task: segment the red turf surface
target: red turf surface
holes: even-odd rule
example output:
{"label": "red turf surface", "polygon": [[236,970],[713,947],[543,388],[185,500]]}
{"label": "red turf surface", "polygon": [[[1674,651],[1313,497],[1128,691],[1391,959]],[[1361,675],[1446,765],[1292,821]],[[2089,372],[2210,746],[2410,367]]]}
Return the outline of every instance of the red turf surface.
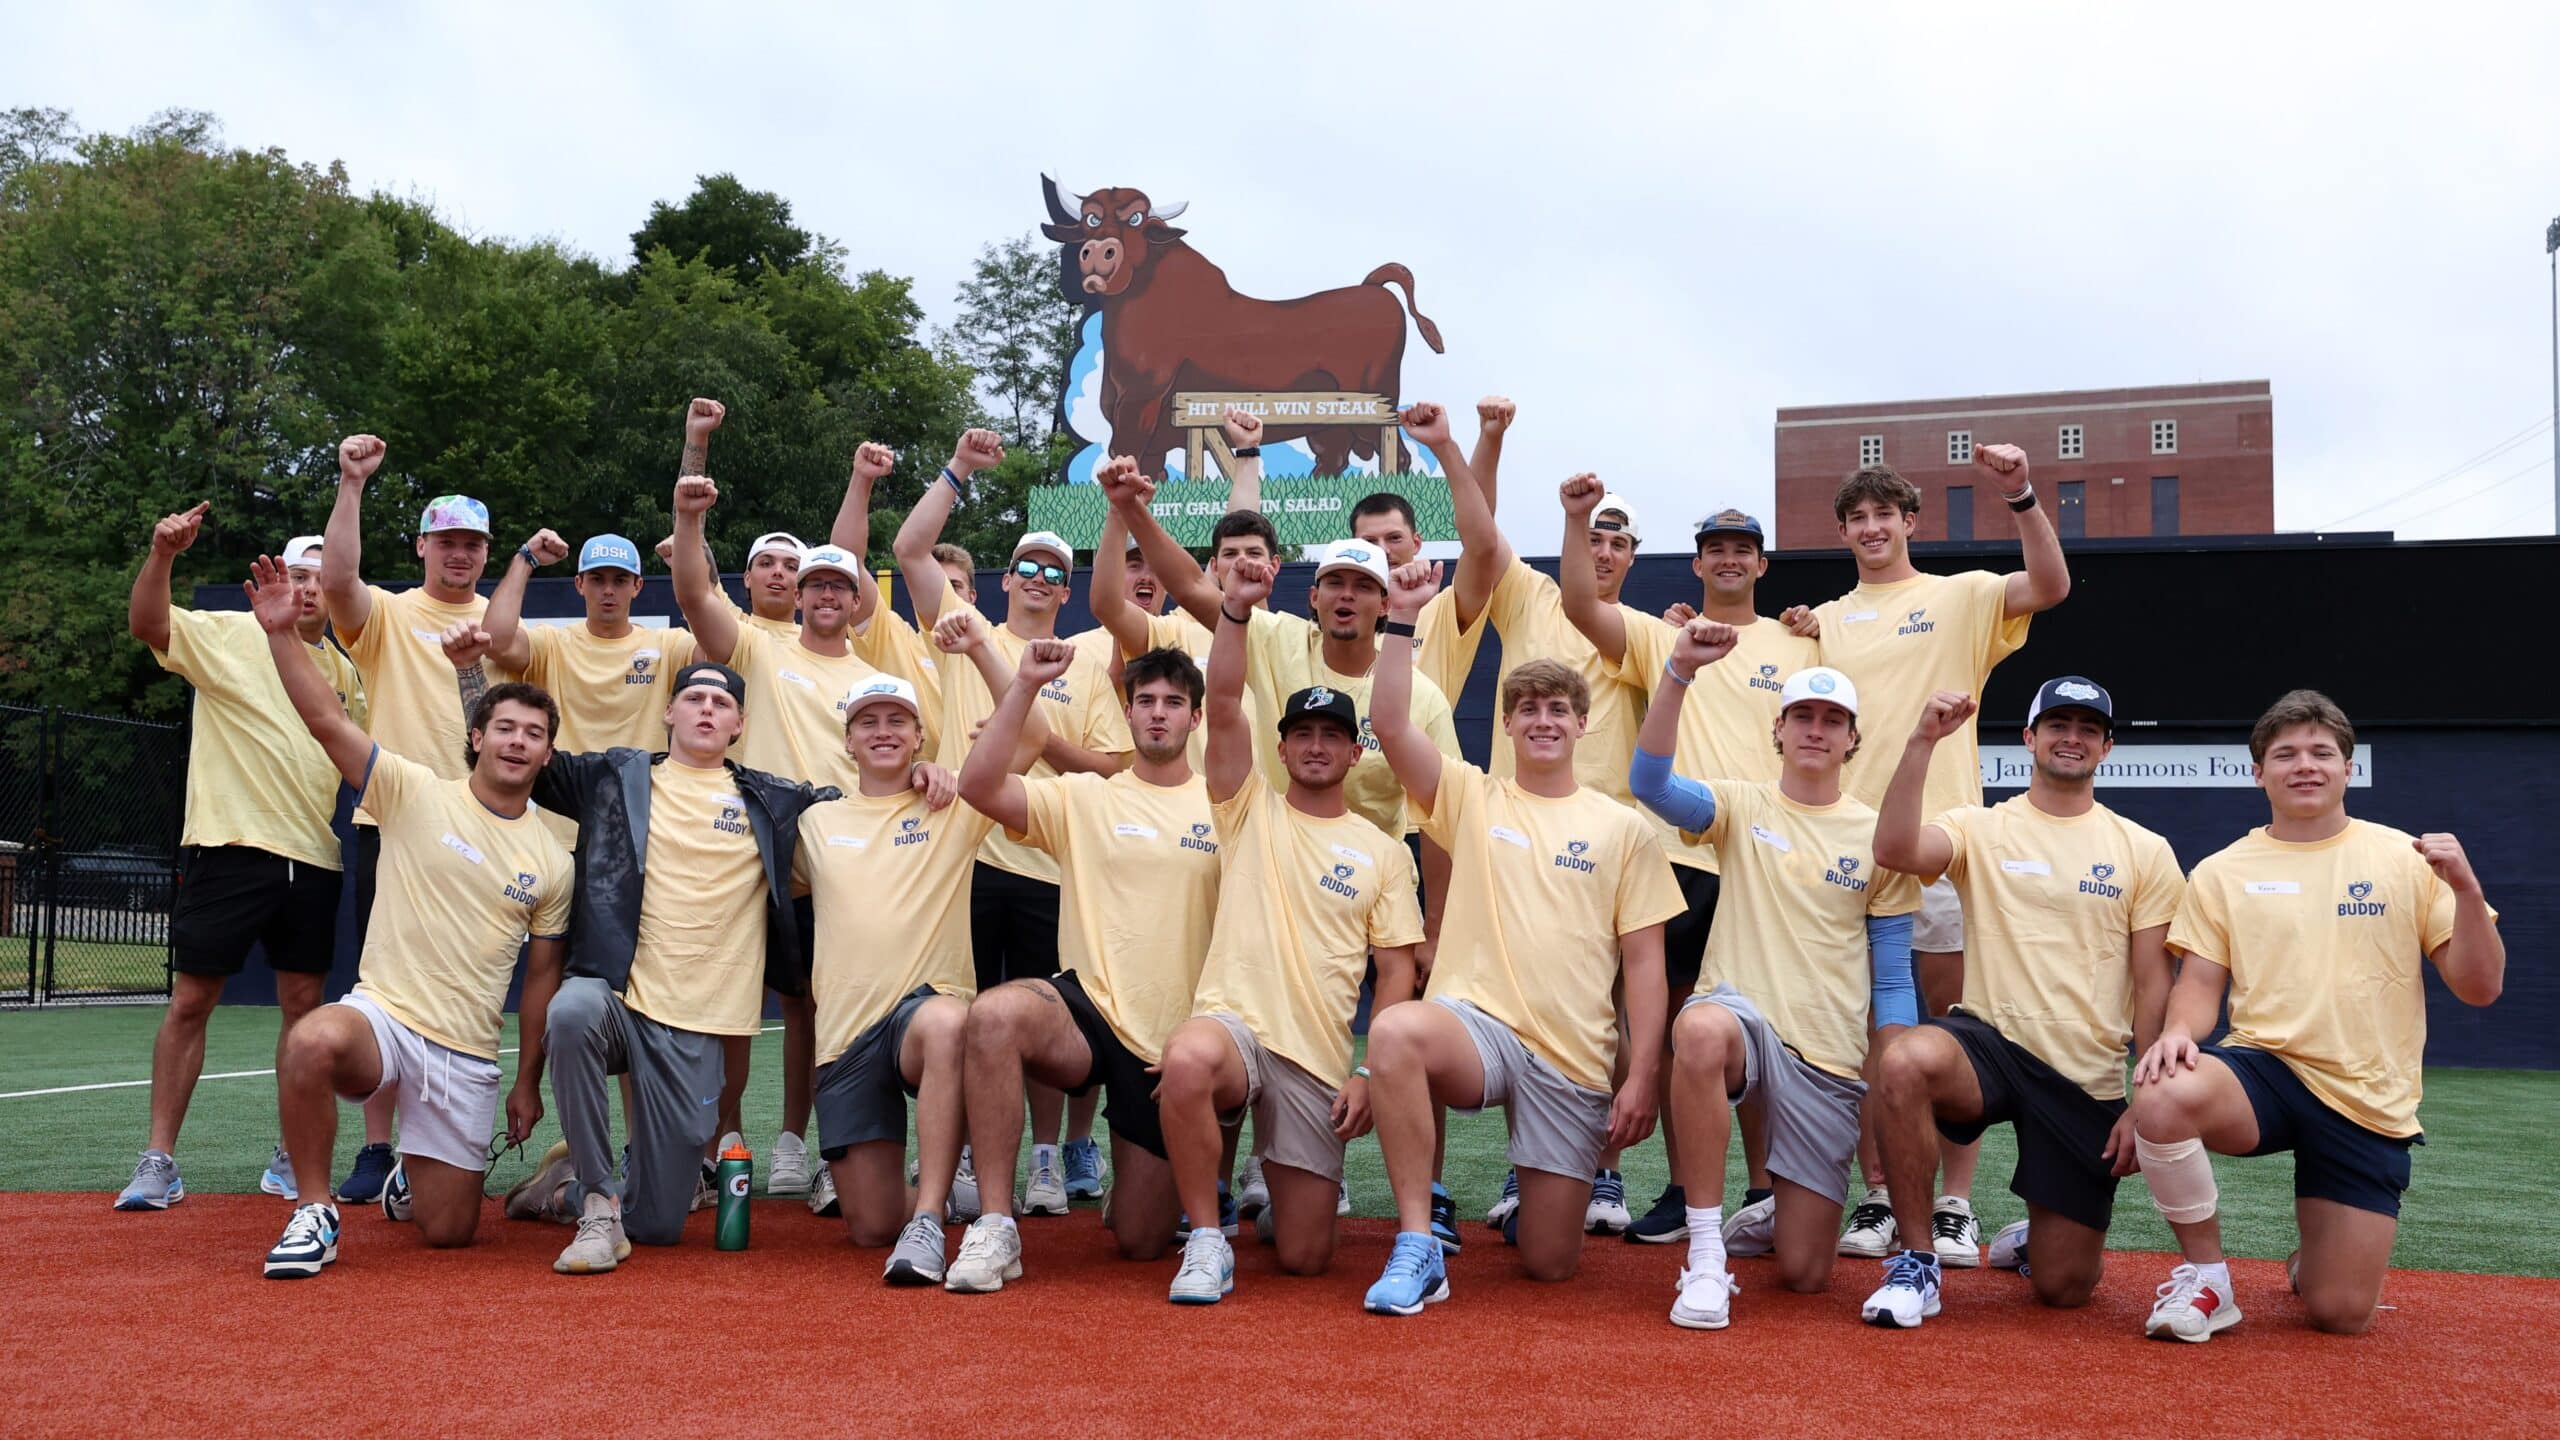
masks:
{"label": "red turf surface", "polygon": [[938,1433],[1046,1436],[1473,1433],[1774,1437],[2161,1433],[2166,1436],[2548,1434],[2560,1428],[2560,1281],[2400,1272],[2373,1333],[2351,1341],[2307,1332],[2276,1264],[2235,1266],[2246,1324],[2200,1348],[2141,1339],[2139,1325],[2166,1259],[2117,1254],[2094,1306],[2077,1314],[2039,1310],[2014,1275],[1956,1272],[1944,1315],[1916,1333],[1877,1331],[1855,1321],[1875,1267],[1846,1260],[1827,1295],[1779,1293],[1766,1262],[1744,1261],[1732,1329],[1685,1333],[1665,1321],[1679,1250],[1595,1240],[1575,1283],[1532,1285],[1479,1226],[1452,1267],[1453,1300],[1411,1320],[1367,1316],[1357,1302],[1385,1256],[1388,1222],[1351,1220],[1334,1274],[1309,1281],[1276,1275],[1266,1249],[1242,1245],[1237,1294],[1204,1310],[1164,1302],[1173,1261],[1138,1266],[1115,1259],[1093,1213],[1025,1224],[1027,1280],[992,1297],[885,1289],[877,1277],[886,1252],[852,1250],[839,1226],[790,1203],[758,1203],[750,1252],[714,1251],[706,1212],[677,1249],[642,1250],[617,1274],[569,1279],[548,1271],[566,1230],[501,1220],[493,1201],[473,1250],[432,1253],[373,1211],[350,1207],[340,1263],[317,1280],[267,1282],[258,1265],[287,1212],[261,1196],[198,1196],[163,1214],[114,1215],[103,1196],[0,1194],[0,1434],[513,1435]]}

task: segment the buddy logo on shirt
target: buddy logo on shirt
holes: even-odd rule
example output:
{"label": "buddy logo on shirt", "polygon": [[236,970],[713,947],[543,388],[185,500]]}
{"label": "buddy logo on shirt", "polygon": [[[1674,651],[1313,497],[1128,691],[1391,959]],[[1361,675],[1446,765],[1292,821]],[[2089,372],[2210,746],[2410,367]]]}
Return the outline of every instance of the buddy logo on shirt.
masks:
{"label": "buddy logo on shirt", "polygon": [[661,652],[653,648],[645,648],[634,652],[628,670],[623,676],[623,683],[627,685],[648,685],[655,679],[654,664],[660,657]]}
{"label": "buddy logo on shirt", "polygon": [[537,876],[527,872],[518,872],[513,882],[504,887],[504,895],[507,900],[531,907],[538,905]]}
{"label": "buddy logo on shirt", "polygon": [[1219,845],[1212,836],[1212,826],[1207,822],[1195,822],[1190,828],[1189,833],[1178,837],[1179,848],[1200,852],[1213,856],[1219,853]]}
{"label": "buddy logo on shirt", "polygon": [[1764,664],[1758,667],[1757,672],[1747,677],[1747,687],[1774,693],[1783,693],[1783,683],[1778,677],[1779,666],[1773,664]]}
{"label": "buddy logo on shirt", "polygon": [[1331,874],[1319,876],[1320,887],[1348,899],[1357,899],[1361,891],[1346,882],[1356,872],[1350,864],[1336,864]]}
{"label": "buddy logo on shirt", "polygon": [[1904,623],[1895,630],[1896,636],[1904,636],[1929,633],[1934,630],[1935,622],[1925,619],[1925,607],[1908,612]]}
{"label": "buddy logo on shirt", "polygon": [[2336,912],[2339,917],[2381,917],[2387,912],[2387,902],[2369,901],[2368,897],[2373,893],[2374,887],[2370,881],[2357,881],[2347,887],[2348,899],[2339,903]]}
{"label": "buddy logo on shirt", "polygon": [[2079,881],[2078,892],[2110,900],[2121,899],[2123,892],[2122,886],[2109,883],[2115,872],[2115,867],[2109,863],[2092,864],[2090,876]]}
{"label": "buddy logo on shirt", "polygon": [[1862,864],[1857,858],[1843,855],[1838,857],[1834,866],[1826,868],[1823,878],[1826,882],[1856,892],[1862,892],[1869,886],[1869,879],[1855,874]]}
{"label": "buddy logo on shirt", "polygon": [[900,822],[900,833],[893,838],[893,848],[929,842],[932,831],[923,827],[919,817],[907,817]]}
{"label": "buddy logo on shirt", "polygon": [[1575,840],[1568,843],[1565,853],[1554,854],[1552,862],[1555,867],[1564,868],[1588,874],[1596,871],[1596,863],[1586,858],[1589,845],[1587,841]]}
{"label": "buddy logo on shirt", "polygon": [[734,797],[724,797],[721,801],[718,815],[713,826],[716,832],[733,835],[747,834],[748,827],[743,818],[742,802]]}

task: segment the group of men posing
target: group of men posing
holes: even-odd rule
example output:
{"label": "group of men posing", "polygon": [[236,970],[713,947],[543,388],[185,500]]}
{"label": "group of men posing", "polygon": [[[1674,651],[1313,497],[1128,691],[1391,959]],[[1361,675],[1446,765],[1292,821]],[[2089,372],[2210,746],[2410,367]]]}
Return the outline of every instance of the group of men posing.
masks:
{"label": "group of men posing", "polygon": [[[1461,1235],[1438,1171],[1448,1111],[1506,1110],[1512,1171],[1490,1216],[1532,1277],[1570,1277],[1589,1232],[1687,1247],[1670,1319],[1692,1329],[1730,1323],[1733,1255],[1771,1255],[1788,1290],[1822,1290],[1839,1254],[1883,1262],[1865,1319],[1907,1328],[1940,1311],[1941,1268],[1982,1262],[1968,1196],[1977,1137],[2010,1122],[2027,1216],[1987,1246],[2057,1307],[2090,1297],[2119,1178],[2139,1168],[2184,1252],[2148,1316],[2148,1333],[2198,1342],[2238,1321],[2207,1154],[2297,1153],[2297,1292],[2320,1329],[2360,1331],[2374,1313],[2419,1130],[2423,957],[2470,1004],[2497,997],[2504,947],[2460,843],[2347,818],[2353,727],[2322,695],[2286,694],[2250,734],[2271,821],[2183,876],[2166,842],[2094,800],[2116,719],[2104,686],[2075,674],[2045,682],[2024,722],[2027,792],[1983,807],[1972,697],[2071,582],[2019,447],[1979,446],[1974,463],[2017,515],[2024,569],[1934,576],[1910,563],[1920,493],[1881,464],[1849,475],[1834,502],[1858,584],[1825,606],[1760,616],[1764,529],[1731,509],[1695,527],[1699,603],[1657,619],[1618,600],[1644,533],[1633,507],[1587,474],[1565,480],[1559,575],[1524,563],[1493,520],[1508,400],[1485,400],[1471,457],[1436,404],[1400,417],[1446,472],[1463,549],[1446,589],[1399,496],[1372,496],[1319,558],[1302,613],[1271,605],[1279,538],[1258,509],[1260,422],[1226,416],[1239,473],[1205,568],[1158,525],[1136,460],[1110,460],[1089,632],[1058,636],[1076,556],[1056,534],[1025,534],[1003,570],[1004,622],[981,618],[970,556],[938,540],[999,440],[966,433],[893,542],[914,618],[890,609],[865,565],[871,490],[897,457],[864,444],[827,545],[761,536],[746,567],[751,613],[730,604],[702,539],[716,402],[691,403],[665,555],[688,629],[635,625],[639,547],[607,534],[579,551],[582,624],[522,624],[525,582],[569,547],[539,531],[484,601],[488,511],[463,496],[430,503],[417,539],[425,583],[395,595],[360,580],[357,518],[382,442],[350,438],[329,530],[254,566],[248,615],[173,609],[167,579],[206,507],[163,520],[134,591],[132,631],[199,690],[172,1005],[155,1051],[152,1138],[118,1209],[164,1208],[184,1195],[172,1156],[212,1002],[258,941],[278,973],[281,1137],[264,1188],[327,1197],[338,1096],[365,1099],[384,1212],[444,1246],[471,1241],[491,1145],[533,1133],[547,1067],[565,1139],[507,1198],[506,1213],[575,1227],[554,1268],[593,1274],[678,1237],[735,1119],[768,988],[783,1001],[785,1124],[768,1176],[888,1255],[886,1280],[986,1293],[1023,1277],[1022,1215],[1098,1194],[1122,1255],[1152,1261],[1180,1244],[1171,1300],[1217,1303],[1248,1217],[1294,1275],[1331,1264],[1347,1142],[1376,1129],[1399,1225],[1368,1310],[1408,1315],[1445,1298]],[[350,863],[366,935],[355,989],[318,1006],[339,883],[329,818],[340,778],[360,805]],[[1491,769],[1461,759],[1449,707],[1490,629],[1502,647]],[[296,1204],[265,1273],[312,1276],[337,1258],[339,1211],[325,1197]],[[1641,1219],[1627,1214],[1617,1158],[1663,1118],[1672,1184]],[[522,955],[521,1051],[499,1131],[501,1009]],[[1736,1115],[1749,1177],[1741,1206],[1721,1208]],[[1108,1099],[1109,1165],[1089,1138],[1095,1092]],[[622,1076],[627,1149],[610,1145],[612,1076]],[[1028,1185],[1014,1193],[1027,1097],[1035,1142]],[[1366,1063],[1352,1030],[1369,985]]]}

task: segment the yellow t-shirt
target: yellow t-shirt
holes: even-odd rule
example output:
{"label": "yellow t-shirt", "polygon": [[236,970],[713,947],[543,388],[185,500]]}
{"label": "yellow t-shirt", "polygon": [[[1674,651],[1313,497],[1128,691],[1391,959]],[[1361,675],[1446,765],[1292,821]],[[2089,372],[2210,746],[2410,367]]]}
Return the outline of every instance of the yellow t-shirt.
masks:
{"label": "yellow t-shirt", "polygon": [[1865,924],[1868,917],[1913,913],[1921,905],[1918,879],[1878,867],[1872,854],[1876,812],[1848,796],[1822,808],[1801,805],[1786,797],[1775,782],[1709,781],[1717,812],[1704,838],[1718,847],[1721,877],[1717,913],[1704,958],[1700,989],[1726,983],[1753,1002],[1805,1061],[1842,1078],[1856,1078],[1867,1049],[1873,976]]}
{"label": "yellow t-shirt", "polygon": [[[1202,672],[1204,681],[1203,706],[1186,747],[1187,760],[1194,773],[1205,773],[1206,706],[1205,679],[1213,636],[1209,630],[1178,609],[1166,614],[1148,617],[1148,649],[1174,648],[1190,656]],[[1258,705],[1249,684],[1240,697],[1244,720],[1259,745],[1267,745]],[[1124,654],[1123,661],[1136,657]]]}
{"label": "yellow t-shirt", "polygon": [[533,816],[502,817],[485,806],[463,780],[440,779],[427,767],[377,745],[362,796],[379,818],[382,851],[375,898],[355,988],[408,1028],[450,1049],[496,1061],[503,1026],[502,1005],[526,937],[558,938],[567,931],[572,901],[573,861]]}
{"label": "yellow t-shirt", "polygon": [[[1675,772],[1701,782],[1722,779],[1775,783],[1782,769],[1773,736],[1784,679],[1819,662],[1816,641],[1794,635],[1778,622],[1763,617],[1738,629],[1735,650],[1701,670],[1683,703],[1674,754]],[[1634,703],[1638,725],[1674,650],[1680,630],[1658,617],[1628,611],[1618,680],[1643,696]],[[1714,849],[1653,816],[1671,862],[1715,873],[1719,867]]]}
{"label": "yellow t-shirt", "polygon": [[[1360,716],[1360,752],[1342,788],[1347,802],[1355,812],[1389,834],[1401,837],[1417,828],[1407,815],[1403,790],[1377,746],[1369,713],[1373,674],[1350,676],[1334,670],[1323,661],[1323,632],[1305,617],[1258,609],[1248,629],[1248,685],[1263,715],[1280,716],[1290,696],[1302,688],[1324,685],[1350,697]],[[1415,673],[1411,691],[1411,718],[1447,757],[1461,757],[1449,700],[1424,674]],[[1275,792],[1285,793],[1289,780],[1279,755],[1275,728],[1262,725],[1259,744],[1266,780]],[[1389,635],[1383,642],[1412,644],[1410,640]]]}
{"label": "yellow t-shirt", "polygon": [[[633,625],[622,638],[597,637],[582,620],[563,624],[527,623],[524,631],[532,651],[523,678],[551,693],[560,711],[560,729],[554,748],[567,753],[595,752],[618,746],[658,751],[667,747],[665,716],[672,674],[695,657],[695,639],[689,630]],[[545,811],[544,820],[561,843],[575,852],[578,826],[566,816]]]}
{"label": "yellow t-shirt", "polygon": [[[779,639],[764,630],[741,627],[730,663],[745,681],[744,727],[736,751],[740,763],[785,778],[853,790],[858,783],[858,768],[845,750],[844,702],[852,691],[879,671],[854,652],[832,657],[809,650],[800,639]],[[931,711],[923,717],[928,740],[922,754],[930,756]]]}
{"label": "yellow t-shirt", "polygon": [[1229,1012],[1239,1017],[1266,1046],[1336,1089],[1349,1077],[1352,1048],[1350,1027],[1371,948],[1417,945],[1425,938],[1414,863],[1405,845],[1353,811],[1336,818],[1309,817],[1255,775],[1248,775],[1235,794],[1213,808],[1223,867],[1216,923],[1191,1013]]}
{"label": "yellow t-shirt", "polygon": [[[1079,652],[1064,675],[1041,690],[1042,713],[1055,735],[1102,755],[1125,754],[1133,748],[1124,709],[1105,665],[1091,653]],[[994,699],[973,663],[963,660],[965,676],[956,669],[942,689],[940,734],[946,737],[940,762],[955,771],[965,762],[974,728],[994,711]],[[1055,885],[1060,877],[1056,857],[997,832],[990,833],[979,858],[1005,871]],[[1030,640],[1001,625],[988,627],[989,641],[1009,666],[1018,669]],[[1026,771],[1026,779],[1047,780],[1060,773],[1043,758]]]}
{"label": "yellow t-shirt", "polygon": [[[1466,631],[1464,644],[1437,646],[1443,670],[1459,661],[1456,684],[1462,684],[1487,626],[1502,640],[1498,683],[1529,660],[1555,660],[1582,675],[1592,694],[1586,729],[1576,748],[1575,775],[1580,784],[1623,805],[1633,806],[1627,774],[1648,693],[1623,684],[1592,643],[1566,618],[1557,582],[1517,557],[1499,579],[1476,626]],[[1515,774],[1516,756],[1504,729],[1497,690],[1497,711],[1491,727],[1491,775],[1506,780]],[[1618,604],[1630,636],[1649,617]],[[1422,653],[1433,654],[1436,647],[1426,640]]]}
{"label": "yellow t-shirt", "polygon": [[753,1035],[760,1030],[768,909],[763,863],[744,805],[726,768],[688,767],[669,758],[653,767],[638,938],[624,998],[631,1009],[674,1028],[706,1034]]}
{"label": "yellow t-shirt", "polygon": [[1586,787],[1560,799],[1536,795],[1460,760],[1443,762],[1432,811],[1422,817],[1422,831],[1452,857],[1450,892],[1430,987],[1433,997],[1468,1000],[1515,1031],[1531,1051],[1586,1089],[1609,1090],[1617,1043],[1618,938],[1684,913],[1686,905],[1652,828],[1629,807]]}
{"label": "yellow t-shirt", "polygon": [[1107,673],[1117,667],[1116,642],[1107,628],[1098,625],[1065,638],[1082,654],[1090,656],[1103,665]]}
{"label": "yellow t-shirt", "polygon": [[[341,777],[326,753],[300,721],[283,687],[265,632],[249,612],[198,611],[170,607],[169,644],[152,654],[161,667],[189,681],[195,692],[187,771],[183,846],[246,846],[334,872],[341,868],[340,846],[330,827]],[[308,647],[349,717],[364,724],[365,698],[355,665],[332,644]]]}
{"label": "yellow t-shirt", "polygon": [[[1979,700],[1993,668],[2025,643],[2031,615],[2005,616],[2006,577],[1983,570],[1948,576],[1924,574],[1885,586],[1860,585],[1845,596],[1818,607],[1820,663],[1845,672],[1859,690],[1861,747],[1843,770],[1843,790],[1870,807],[1880,804],[1906,741],[1931,695],[1939,689],[1969,693]],[[1935,747],[1924,791],[1924,815],[1982,803],[1979,757],[1974,726],[1967,725]]]}
{"label": "yellow t-shirt", "polygon": [[797,640],[801,629],[797,618],[772,619],[748,610],[743,610],[739,612],[740,622],[783,640]]}
{"label": "yellow t-shirt", "polygon": [[2127,952],[2131,933],[2170,923],[2185,892],[2185,880],[2165,839],[2099,805],[2079,817],[2048,815],[2022,794],[1992,807],[1962,807],[1931,821],[1955,847],[1945,874],[1959,894],[1967,924],[1962,1006],[2102,1101],[2123,1097],[2126,1050],[2132,1035],[2132,984]]}
{"label": "yellow t-shirt", "polygon": [[1056,858],[1062,872],[1058,942],[1061,968],[1076,971],[1086,993],[1122,1043],[1149,1063],[1158,1060],[1170,1031],[1188,1015],[1211,934],[1220,880],[1220,840],[1214,827],[1205,782],[1196,774],[1180,786],[1153,786],[1128,769],[1109,777],[1081,773],[1025,782],[1029,824],[1021,841]]}
{"label": "yellow t-shirt", "polygon": [[[909,621],[885,604],[879,605],[852,638],[852,651],[877,669],[909,681],[918,691],[919,704],[926,718],[938,722],[944,704],[941,664],[954,658],[944,655]],[[973,668],[965,657],[959,657],[956,664],[965,670]],[[957,604],[956,598],[945,603]]]}
{"label": "yellow t-shirt", "polygon": [[2284,843],[2260,827],[2197,865],[2167,939],[2171,949],[2230,969],[2228,1044],[2264,1051],[2281,1059],[2322,1103],[2370,1131],[2399,1139],[2417,1135],[2426,1024],[2422,963],[2453,934],[2458,899],[2413,848],[2413,836],[2386,826],[2353,819],[2339,835],[2313,843]]}
{"label": "yellow t-shirt", "polygon": [[813,992],[816,1005],[817,1064],[830,1064],[920,985],[966,1000],[976,992],[969,909],[970,881],[976,854],[993,821],[962,803],[935,812],[912,790],[884,798],[849,791],[842,800],[814,805],[802,813],[794,865],[795,886],[811,893],[815,920]]}
{"label": "yellow t-shirt", "polygon": [[[384,749],[426,766],[440,779],[463,779],[470,769],[465,757],[468,728],[454,667],[442,651],[442,632],[463,621],[477,622],[485,618],[486,598],[475,594],[467,604],[447,604],[433,599],[423,587],[395,593],[370,585],[371,611],[364,629],[342,641],[363,678],[369,710],[368,733]],[[511,677],[493,663],[487,667],[492,685]],[[376,823],[368,807],[358,806],[358,823]]]}

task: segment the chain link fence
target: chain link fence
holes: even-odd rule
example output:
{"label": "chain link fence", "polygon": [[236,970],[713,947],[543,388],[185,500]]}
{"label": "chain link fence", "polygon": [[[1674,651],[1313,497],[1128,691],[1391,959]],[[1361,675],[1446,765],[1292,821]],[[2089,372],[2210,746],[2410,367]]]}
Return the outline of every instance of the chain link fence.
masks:
{"label": "chain link fence", "polygon": [[178,839],[183,823],[186,727],[45,708],[0,706],[0,1006],[86,1003],[163,997],[169,992],[170,920],[178,878]]}

